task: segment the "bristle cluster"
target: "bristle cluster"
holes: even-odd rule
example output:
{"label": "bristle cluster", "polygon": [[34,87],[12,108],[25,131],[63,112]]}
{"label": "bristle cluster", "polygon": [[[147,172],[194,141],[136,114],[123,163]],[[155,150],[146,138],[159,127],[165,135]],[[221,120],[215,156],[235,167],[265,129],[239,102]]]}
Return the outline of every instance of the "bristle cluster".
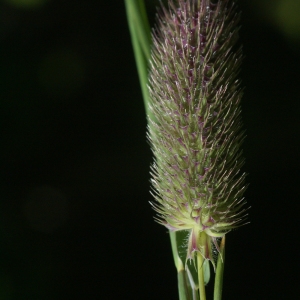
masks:
{"label": "bristle cluster", "polygon": [[245,214],[243,194],[245,189],[244,176],[240,171],[243,161],[240,147],[244,136],[241,131],[240,104],[242,93],[237,75],[241,64],[241,48],[236,46],[239,16],[232,1],[226,0],[218,1],[200,0],[169,2],[169,9],[162,7],[162,12],[158,19],[158,25],[153,34],[153,44],[149,77],[150,101],[150,109],[153,116],[149,121],[149,138],[155,158],[152,168],[152,179],[155,201],[152,205],[159,215],[157,221],[171,230],[190,230],[188,256],[192,257],[194,251],[200,251],[205,258],[211,259],[212,253],[209,243],[217,245],[216,238],[221,237],[232,229],[242,224]]}

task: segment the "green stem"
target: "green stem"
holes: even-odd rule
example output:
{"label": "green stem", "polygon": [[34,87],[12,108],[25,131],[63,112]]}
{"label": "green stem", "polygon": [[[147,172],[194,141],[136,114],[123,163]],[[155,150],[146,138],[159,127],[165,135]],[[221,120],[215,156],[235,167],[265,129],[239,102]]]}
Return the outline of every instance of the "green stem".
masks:
{"label": "green stem", "polygon": [[186,272],[185,270],[182,270],[177,273],[178,284],[179,300],[190,300],[187,283]]}
{"label": "green stem", "polygon": [[146,58],[148,61],[150,58],[151,52],[150,48],[151,40],[151,31],[147,15],[145,4],[144,5],[144,0],[137,0],[138,4],[139,12],[136,13],[137,18],[137,22],[138,24],[142,24],[143,25],[136,28],[137,30],[140,42],[141,42],[143,51]]}
{"label": "green stem", "polygon": [[218,256],[216,272],[215,278],[214,293],[214,300],[220,300],[222,299],[223,279],[224,270],[225,258],[225,235],[222,239],[220,246],[220,251]]}
{"label": "green stem", "polygon": [[197,254],[197,258],[198,276],[198,280],[199,290],[200,300],[206,300],[206,296],[204,280],[204,271],[203,264],[204,262],[202,254],[198,251]]}
{"label": "green stem", "polygon": [[148,102],[149,94],[147,85],[148,83],[148,64],[150,57],[150,27],[148,22],[145,8],[143,0],[125,0],[125,4],[127,16],[128,23],[131,36],[131,39],[135,57],[138,72],[146,113],[147,115],[151,115],[149,108]]}
{"label": "green stem", "polygon": [[177,270],[178,284],[179,300],[191,300],[190,296],[188,284],[187,279],[187,273],[185,269],[184,265],[180,257],[178,252],[179,246],[182,242],[179,237],[178,232],[170,231],[169,230],[170,235],[172,250],[174,262],[175,265]]}

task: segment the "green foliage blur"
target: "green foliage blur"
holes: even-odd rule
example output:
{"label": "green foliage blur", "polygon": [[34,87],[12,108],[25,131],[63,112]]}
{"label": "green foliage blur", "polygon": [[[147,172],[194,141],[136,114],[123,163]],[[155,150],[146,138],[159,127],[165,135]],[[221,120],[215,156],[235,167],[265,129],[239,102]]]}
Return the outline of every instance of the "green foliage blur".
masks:
{"label": "green foliage blur", "polygon": [[[154,213],[149,206],[149,169],[151,154],[146,138],[146,119],[127,24],[123,1],[63,0],[1,0],[0,5],[0,154],[1,163],[0,200],[0,300],[120,299],[177,299],[176,278],[168,237],[166,231],[152,221]],[[299,143],[300,81],[298,73],[300,66],[300,0],[239,0],[242,11],[241,38],[245,55],[241,76],[245,89],[243,101],[243,120],[247,136],[244,144],[245,166],[250,186],[246,194],[250,207],[250,224],[227,235],[227,261],[224,289],[224,299],[294,299],[292,286],[298,282],[299,276],[291,276],[296,259],[293,254],[288,255],[298,234],[296,222],[299,205],[298,173],[300,162],[298,156]],[[159,0],[147,0],[146,4],[150,21],[153,26]],[[289,279],[289,287],[282,284],[282,274]]]}

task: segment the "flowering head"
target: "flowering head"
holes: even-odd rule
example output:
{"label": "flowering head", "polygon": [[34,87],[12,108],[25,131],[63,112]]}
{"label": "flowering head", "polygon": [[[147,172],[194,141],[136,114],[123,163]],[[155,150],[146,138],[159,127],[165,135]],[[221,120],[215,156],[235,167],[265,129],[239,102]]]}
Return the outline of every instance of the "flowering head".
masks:
{"label": "flowering head", "polygon": [[188,258],[192,258],[196,250],[205,258],[213,261],[213,244],[218,249],[217,239],[242,224],[245,214],[243,194],[245,189],[245,175],[240,172],[243,161],[240,148],[244,135],[241,131],[240,104],[242,93],[237,76],[241,61],[241,48],[236,47],[239,16],[232,1],[226,0],[215,2],[208,0],[180,0],[175,2],[169,1],[169,8],[163,8],[158,20],[159,24],[153,34],[153,44],[149,76],[150,108],[154,118],[150,118],[149,137],[155,158],[152,168],[152,182],[155,201],[152,205],[158,214],[157,221],[171,230],[189,230]]}

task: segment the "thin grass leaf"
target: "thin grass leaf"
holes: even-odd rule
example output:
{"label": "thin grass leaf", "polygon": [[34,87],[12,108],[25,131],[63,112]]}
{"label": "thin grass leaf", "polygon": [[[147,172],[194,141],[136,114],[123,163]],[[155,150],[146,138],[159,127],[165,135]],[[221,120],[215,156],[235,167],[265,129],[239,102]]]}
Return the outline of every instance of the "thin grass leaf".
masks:
{"label": "thin grass leaf", "polygon": [[179,299],[182,300],[191,300],[192,288],[190,284],[188,284],[189,282],[185,268],[182,260],[179,253],[178,249],[180,249],[182,242],[183,244],[184,239],[179,235],[175,232],[170,231],[170,235],[172,250],[174,262],[175,265],[177,270],[178,284]]}
{"label": "thin grass leaf", "polygon": [[220,246],[220,251],[218,255],[218,259],[217,264],[215,279],[214,292],[214,300],[220,300],[222,299],[223,279],[224,270],[225,258],[225,235],[222,239]]}
{"label": "thin grass leaf", "polygon": [[[152,115],[149,109],[149,94],[147,85],[148,83],[148,63],[150,56],[150,31],[148,22],[144,12],[142,8],[143,6],[140,0],[125,0],[125,4],[128,22],[134,54],[135,58],[143,97],[145,108],[147,115]],[[140,16],[140,8],[142,11],[143,17]]]}

